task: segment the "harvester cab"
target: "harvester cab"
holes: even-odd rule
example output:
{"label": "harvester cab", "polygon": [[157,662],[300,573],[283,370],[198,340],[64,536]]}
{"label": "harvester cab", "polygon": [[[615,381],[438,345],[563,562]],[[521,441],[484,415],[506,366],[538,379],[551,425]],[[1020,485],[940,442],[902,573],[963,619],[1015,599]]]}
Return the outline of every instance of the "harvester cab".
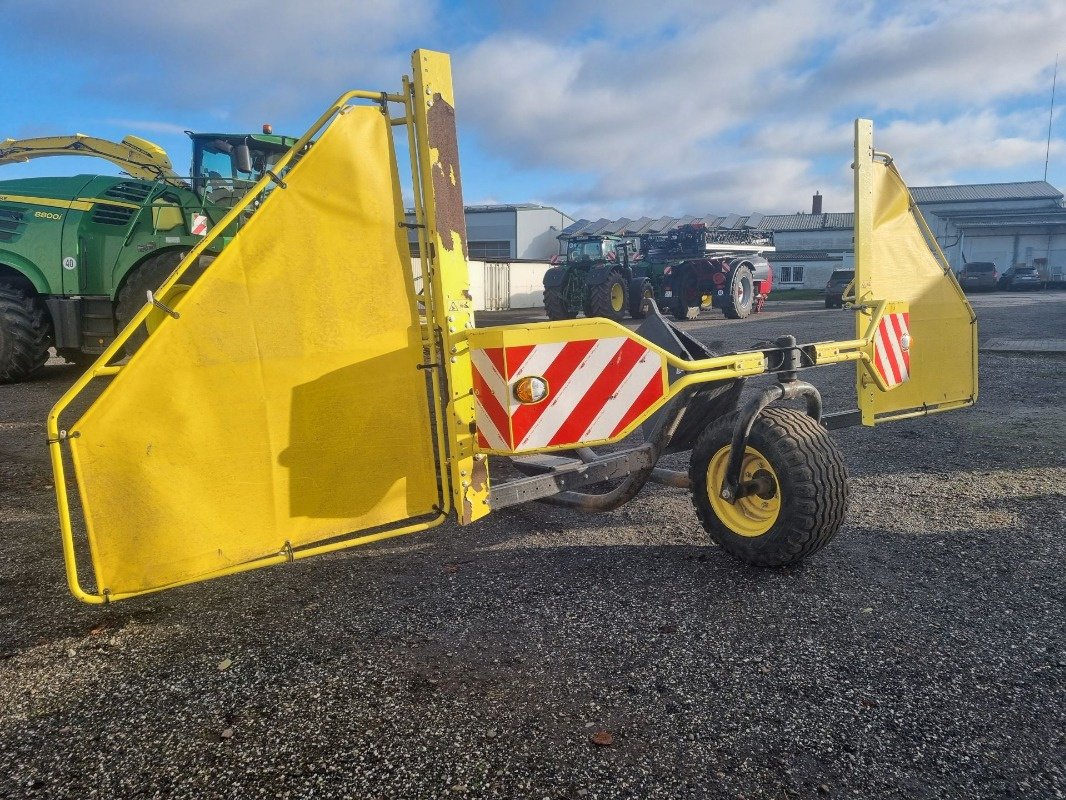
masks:
{"label": "harvester cab", "polygon": [[[395,92],[352,90],[338,99],[273,169],[285,170],[305,143],[316,140],[279,183],[265,174],[156,291],[164,296],[256,194],[276,184],[247,224],[171,308],[128,361],[119,361],[124,342],[159,307],[147,301],[112,345],[57,403],[47,422],[68,584],[80,601],[103,603],[430,529],[450,521],[465,526],[503,508],[538,500],[584,511],[609,510],[633,499],[648,480],[691,488],[696,515],[711,540],[745,563],[770,566],[792,564],[826,545],[843,523],[847,500],[846,469],[827,429],[850,422],[871,425],[965,407],[976,401],[976,320],[890,159],[873,149],[871,123],[855,123],[856,279],[850,300],[857,332],[850,340],[802,343],[787,335],[760,349],[715,355],[654,312],[634,331],[601,317],[476,329],[470,291],[452,84],[448,56],[422,49],[413,53],[412,72]],[[824,414],[818,389],[799,375],[853,363],[858,408]],[[416,220],[405,218],[396,135],[406,142]],[[406,230],[412,224],[419,240],[421,294],[413,276]],[[690,452],[687,474],[659,468],[661,454]],[[519,476],[492,482],[499,461],[508,460]],[[770,375],[770,384],[745,393],[745,380]],[[67,494],[71,469],[79,492]],[[803,400],[803,409],[779,401]]]}
{"label": "harvester cab", "polygon": [[192,142],[192,158],[191,181],[193,190],[209,202],[230,208],[262,177],[274,168],[278,161],[297,142],[294,138],[267,133],[259,134],[234,134],[196,133],[186,131]]}

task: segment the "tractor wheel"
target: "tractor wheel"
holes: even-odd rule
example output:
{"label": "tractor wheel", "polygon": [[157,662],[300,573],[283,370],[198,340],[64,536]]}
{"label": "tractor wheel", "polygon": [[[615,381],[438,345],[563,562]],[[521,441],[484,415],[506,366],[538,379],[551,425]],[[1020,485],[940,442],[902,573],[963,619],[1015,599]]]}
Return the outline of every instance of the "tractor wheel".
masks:
{"label": "tractor wheel", "polygon": [[551,287],[546,287],[544,291],[544,305],[547,316],[551,320],[562,320],[575,318],[577,314],[569,310],[569,307],[563,286],[555,286]]}
{"label": "tractor wheel", "polygon": [[767,489],[730,503],[719,496],[728,464],[735,411],[717,420],[703,431],[691,453],[690,470],[694,504],[702,525],[712,539],[735,558],[752,565],[770,567],[791,565],[822,548],[832,539],[844,520],[848,497],[847,474],[841,454],[826,431],[818,423],[798,409],[770,406],[757,417],[749,435],[741,475],[741,480],[766,479]]}
{"label": "tractor wheel", "polygon": [[645,319],[650,312],[651,307],[650,302],[654,300],[654,290],[650,281],[646,280],[640,286],[640,292],[631,292],[630,303],[630,316],[635,319]]}
{"label": "tractor wheel", "polygon": [[[148,290],[155,292],[177,267],[185,255],[183,251],[170,250],[151,256],[140,264],[127,278],[117,297],[115,312],[119,327],[124,329],[146,303]],[[186,272],[181,283],[175,285],[161,301],[171,306],[187,292],[192,282],[201,275],[213,258],[206,257],[201,259],[199,264]],[[134,331],[126,342],[125,347],[127,354],[131,355],[144,344],[149,334],[157,327],[164,312],[154,310],[145,322]]]}
{"label": "tractor wheel", "polygon": [[31,291],[5,283],[0,283],[0,384],[19,382],[26,379],[46,362],[52,338],[51,321],[43,301]]}
{"label": "tractor wheel", "polygon": [[[691,270],[685,270],[674,284],[674,293],[671,305],[671,312],[675,319],[679,321],[694,320],[698,318],[701,310],[699,303],[703,300],[697,295],[696,278]],[[694,300],[697,305],[690,305]]]}
{"label": "tractor wheel", "polygon": [[742,319],[750,315],[753,306],[755,293],[753,275],[751,269],[745,265],[741,264],[733,268],[728,277],[726,288],[726,296],[723,301],[722,309],[725,316],[732,319]]}
{"label": "tractor wheel", "polygon": [[591,287],[588,291],[587,316],[600,317],[620,321],[624,318],[628,303],[628,294],[624,279],[618,272],[612,271],[605,282]]}

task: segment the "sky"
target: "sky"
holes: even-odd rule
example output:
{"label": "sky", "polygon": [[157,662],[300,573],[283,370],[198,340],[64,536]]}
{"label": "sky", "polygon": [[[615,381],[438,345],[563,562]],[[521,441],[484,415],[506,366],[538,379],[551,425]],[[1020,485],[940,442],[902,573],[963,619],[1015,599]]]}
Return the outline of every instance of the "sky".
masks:
{"label": "sky", "polygon": [[[268,121],[277,133],[301,134],[333,99],[349,88],[397,90],[417,46],[452,54],[464,193],[467,204],[532,202],[556,207],[576,218],[810,211],[812,193],[822,192],[826,212],[851,210],[851,125],[857,116],[874,119],[876,148],[891,153],[910,186],[1044,179],[1054,61],[1062,56],[1046,179],[1062,190],[1066,181],[1066,2],[1059,0],[939,0],[935,3],[846,0],[716,0],[480,2],[445,0],[185,0],[181,2],[0,0],[5,23],[0,30],[0,139],[81,133],[117,140],[131,133],[163,145],[180,173],[188,170],[189,144],[182,131],[256,131]],[[105,161],[78,159],[43,159],[0,169],[0,178],[113,171]]]}

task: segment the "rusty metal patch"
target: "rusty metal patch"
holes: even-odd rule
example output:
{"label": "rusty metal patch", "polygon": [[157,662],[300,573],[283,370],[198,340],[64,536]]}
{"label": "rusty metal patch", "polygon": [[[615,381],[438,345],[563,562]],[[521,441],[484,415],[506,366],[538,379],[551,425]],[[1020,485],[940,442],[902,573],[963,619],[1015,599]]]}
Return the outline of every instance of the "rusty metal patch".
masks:
{"label": "rusty metal patch", "polygon": [[454,108],[438,93],[433,95],[433,101],[427,112],[428,137],[430,146],[437,150],[438,157],[432,168],[432,175],[436,209],[436,228],[443,248],[449,251],[453,249],[452,233],[458,233],[461,242],[463,257],[467,257],[467,241],[459,162],[457,137]]}

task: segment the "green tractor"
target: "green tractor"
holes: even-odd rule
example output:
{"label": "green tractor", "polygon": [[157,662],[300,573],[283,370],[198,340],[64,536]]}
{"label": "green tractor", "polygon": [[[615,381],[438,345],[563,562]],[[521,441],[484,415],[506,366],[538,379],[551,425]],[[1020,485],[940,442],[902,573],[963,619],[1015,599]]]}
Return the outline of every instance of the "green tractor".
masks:
{"label": "green tractor", "polygon": [[[192,176],[188,180],[175,173],[164,149],[132,135],[117,143],[80,135],[0,142],[0,165],[59,155],[96,156],[117,164],[128,174],[122,176],[80,175],[68,177],[38,177],[0,181],[0,384],[25,380],[46,362],[51,345],[66,360],[85,365],[99,355],[146,302],[147,293],[157,288],[173,271],[183,257],[230,210],[235,203],[297,140],[273,134],[264,126],[264,134],[207,134],[187,132],[192,142]],[[218,249],[209,250],[188,276],[192,279],[217,255]],[[165,300],[173,301],[188,286],[177,286]],[[220,238],[223,247],[236,231],[236,224]],[[145,329],[133,340],[136,345],[148,335]]]}
{"label": "green tractor", "polygon": [[631,244],[622,236],[601,234],[578,236],[568,239],[565,259],[548,270],[544,277],[544,303],[547,316],[552,320],[573,319],[583,312],[586,317],[602,317],[618,321],[624,318],[627,312],[634,318],[643,319],[650,311],[650,301],[653,297],[651,284],[644,279],[635,277],[630,259]]}

